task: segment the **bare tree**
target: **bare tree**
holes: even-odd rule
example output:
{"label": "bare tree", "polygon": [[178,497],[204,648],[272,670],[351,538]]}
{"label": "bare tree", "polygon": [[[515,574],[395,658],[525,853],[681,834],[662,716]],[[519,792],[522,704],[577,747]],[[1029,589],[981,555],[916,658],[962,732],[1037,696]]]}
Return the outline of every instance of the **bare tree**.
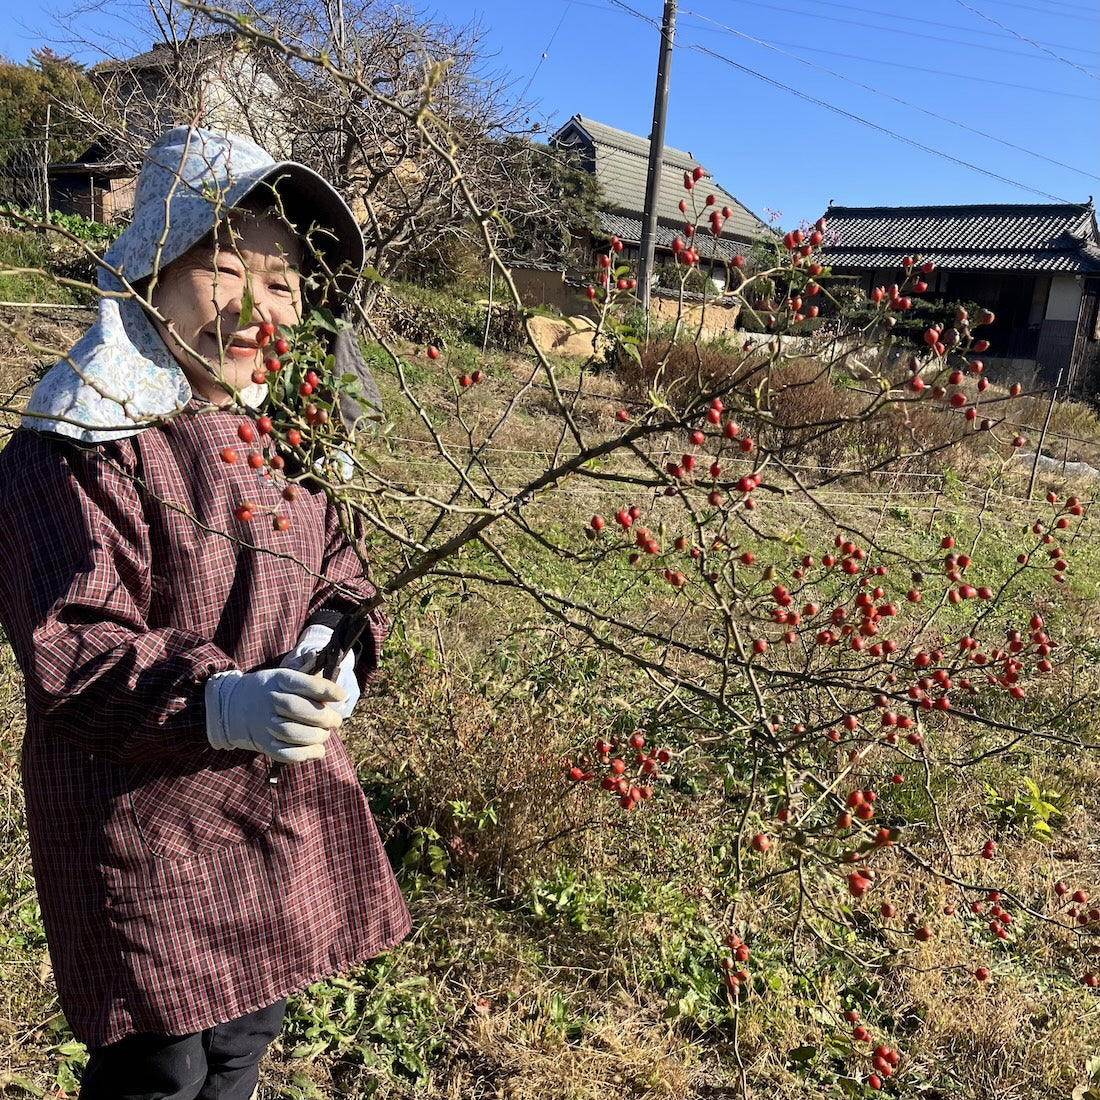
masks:
{"label": "bare tree", "polygon": [[[280,0],[253,11],[254,26],[291,49],[293,111],[290,127],[294,155],[336,182],[362,216],[376,269],[383,272],[403,255],[443,250],[448,242],[476,248],[477,226],[471,226],[455,173],[426,147],[422,132],[410,123],[410,112],[428,111],[448,140],[461,178],[477,197],[480,209],[495,213],[494,232],[502,240],[512,231],[505,211],[522,209],[529,218],[555,211],[553,183],[545,169],[545,156],[527,138],[541,127],[527,105],[515,98],[507,77],[490,70],[483,27],[475,23],[457,26],[369,2]],[[319,69],[309,58],[328,57],[332,66]]]}
{"label": "bare tree", "polygon": [[[223,9],[149,0],[140,23],[153,40],[152,47],[136,55],[113,57],[92,70],[107,106],[95,120],[115,156],[136,165],[146,144],[166,127],[195,122],[245,134],[273,151],[313,167],[340,188],[365,228],[372,266],[383,275],[410,260],[421,271],[458,251],[477,252],[480,230],[471,221],[460,187],[468,186],[490,219],[494,239],[507,242],[517,221],[544,253],[555,226],[560,247],[562,177],[550,153],[530,140],[542,124],[514,94],[507,77],[490,69],[483,27],[475,23],[458,26],[366,0],[279,0],[266,4],[236,4]],[[420,110],[431,115],[438,133],[445,133],[459,173],[425,147],[422,130],[412,121]]]}

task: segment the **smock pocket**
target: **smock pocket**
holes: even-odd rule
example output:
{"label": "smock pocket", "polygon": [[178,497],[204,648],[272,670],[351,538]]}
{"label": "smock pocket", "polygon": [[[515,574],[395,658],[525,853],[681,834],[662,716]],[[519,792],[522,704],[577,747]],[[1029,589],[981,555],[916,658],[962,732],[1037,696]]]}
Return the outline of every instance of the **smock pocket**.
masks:
{"label": "smock pocket", "polygon": [[145,765],[135,770],[129,796],[133,817],[145,847],[156,857],[171,860],[184,860],[250,841],[271,827],[275,814],[275,788],[268,781],[267,758],[236,753],[203,755],[209,760],[209,767],[185,771],[167,769],[162,765]]}

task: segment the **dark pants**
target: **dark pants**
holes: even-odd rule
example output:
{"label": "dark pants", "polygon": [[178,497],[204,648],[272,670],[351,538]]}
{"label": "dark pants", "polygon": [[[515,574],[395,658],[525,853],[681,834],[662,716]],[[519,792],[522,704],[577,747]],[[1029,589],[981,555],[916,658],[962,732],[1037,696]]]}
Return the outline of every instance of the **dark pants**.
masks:
{"label": "dark pants", "polygon": [[131,1035],[106,1047],[91,1048],[79,1095],[80,1100],[249,1100],[257,1084],[259,1061],[280,1030],[286,1005],[285,998],[267,1008],[189,1036],[169,1036],[146,1033]]}

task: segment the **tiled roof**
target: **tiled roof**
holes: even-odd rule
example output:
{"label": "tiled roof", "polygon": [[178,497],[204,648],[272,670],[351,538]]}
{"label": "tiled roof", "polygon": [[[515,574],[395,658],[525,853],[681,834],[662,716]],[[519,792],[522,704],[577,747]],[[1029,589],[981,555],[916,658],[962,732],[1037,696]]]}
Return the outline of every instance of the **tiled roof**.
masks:
{"label": "tiled roof", "polygon": [[1100,273],[1100,236],[1092,202],[1084,204],[971,205],[912,207],[830,207],[825,216],[828,224],[824,260],[838,270],[895,267],[905,254],[920,254],[944,270],[1035,271],[1047,273]]}
{"label": "tiled roof", "polygon": [[[744,242],[724,235],[716,240],[707,228],[700,228],[695,239],[695,247],[704,262],[713,256],[718,256],[727,260],[744,251]],[[626,243],[640,244],[642,225],[641,219],[618,214],[600,213],[598,217],[600,228],[607,236],[617,236]],[[681,224],[667,226],[657,223],[655,246],[660,249],[671,250],[673,240],[677,235],[684,239]]]}
{"label": "tiled roof", "polygon": [[155,42],[150,50],[129,58],[102,62],[93,67],[96,73],[106,73],[117,70],[136,72],[149,69],[169,71],[174,68],[179,58],[206,58],[231,49],[237,36],[230,30],[186,38],[176,46],[167,42]]}
{"label": "tiled roof", "polygon": [[[551,144],[566,146],[580,144],[594,150],[596,177],[612,212],[640,222],[643,216],[650,140],[605,125],[579,115],[575,115],[551,137]],[[703,202],[706,196],[713,193],[718,209],[728,205],[734,212],[725,223],[722,236],[746,243],[760,236],[771,235],[773,231],[735,198],[706,174],[689,194],[683,186],[684,172],[691,172],[701,164],[689,154],[665,145],[662,158],[661,184],[657,205],[658,221],[681,227],[688,218],[678,210],[679,201],[686,198],[691,212],[692,195],[698,203],[703,224],[708,220]]]}

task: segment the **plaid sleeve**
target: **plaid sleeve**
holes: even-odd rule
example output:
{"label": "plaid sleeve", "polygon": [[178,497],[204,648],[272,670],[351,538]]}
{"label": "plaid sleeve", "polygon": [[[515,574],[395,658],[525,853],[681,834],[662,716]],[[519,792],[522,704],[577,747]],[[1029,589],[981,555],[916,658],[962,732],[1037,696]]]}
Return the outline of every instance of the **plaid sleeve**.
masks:
{"label": "plaid sleeve", "polygon": [[133,476],[136,456],[127,440],[82,449],[30,431],[19,431],[0,454],[0,500],[5,520],[5,538],[0,541],[0,617],[25,676],[28,711],[83,749],[114,760],[132,762],[192,755],[205,744],[204,682],[212,673],[235,667],[225,652],[199,636],[180,629],[150,629],[147,618],[155,575],[148,530]]}
{"label": "plaid sleeve", "polygon": [[[356,517],[343,518],[337,507],[330,502],[326,516],[326,545],[322,575],[311,600],[309,621],[335,627],[344,614],[354,610],[376,595],[376,588],[367,577],[366,554],[358,552],[352,542],[352,537],[362,548],[363,534]],[[388,620],[381,608],[375,608],[369,613],[367,626],[356,645],[357,656],[356,673],[363,683],[380,665],[382,645],[388,630]]]}

